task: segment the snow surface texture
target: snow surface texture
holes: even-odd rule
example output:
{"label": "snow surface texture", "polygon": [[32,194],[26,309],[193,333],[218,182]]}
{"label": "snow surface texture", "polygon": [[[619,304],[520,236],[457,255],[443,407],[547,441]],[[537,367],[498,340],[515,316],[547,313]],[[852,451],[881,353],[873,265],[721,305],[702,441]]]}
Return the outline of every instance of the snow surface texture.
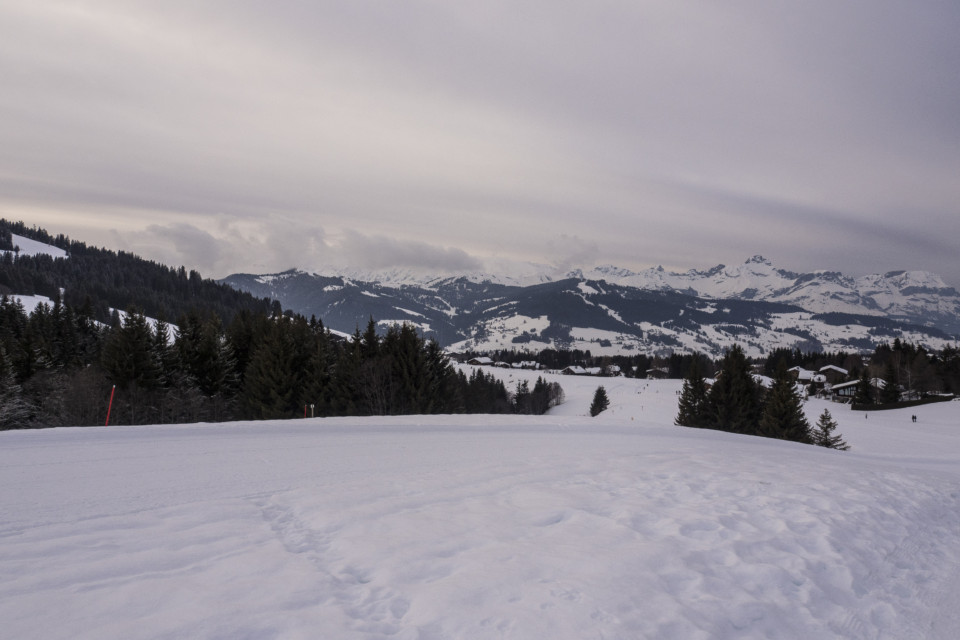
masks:
{"label": "snow surface texture", "polygon": [[[896,638],[954,639],[960,636],[957,595],[960,586],[960,402],[865,415],[812,399],[806,407],[812,421],[829,406],[852,450],[845,453],[791,443],[672,426],[680,382],[558,377],[569,401],[544,417],[452,416],[301,420],[151,427],[74,428],[0,433],[0,635],[7,638],[472,638],[676,638]],[[585,417],[596,385],[605,385],[612,407],[596,418]],[[511,385],[536,373],[493,369]]]}

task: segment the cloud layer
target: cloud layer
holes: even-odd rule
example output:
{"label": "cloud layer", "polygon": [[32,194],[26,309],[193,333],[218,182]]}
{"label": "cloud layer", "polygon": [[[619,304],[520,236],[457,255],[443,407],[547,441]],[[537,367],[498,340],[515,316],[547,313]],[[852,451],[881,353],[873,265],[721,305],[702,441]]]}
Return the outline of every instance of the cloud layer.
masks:
{"label": "cloud layer", "polygon": [[528,2],[435,3],[187,1],[154,2],[96,0],[88,3],[0,3],[0,215],[52,227],[96,244],[121,241],[152,258],[175,260],[221,276],[231,272],[342,262],[362,267],[470,268],[491,257],[576,266],[598,261],[633,266],[707,267],[762,252],[788,269],[839,269],[853,274],[906,268],[936,271],[960,287],[960,118],[960,5],[932,0],[779,3],[759,2]]}

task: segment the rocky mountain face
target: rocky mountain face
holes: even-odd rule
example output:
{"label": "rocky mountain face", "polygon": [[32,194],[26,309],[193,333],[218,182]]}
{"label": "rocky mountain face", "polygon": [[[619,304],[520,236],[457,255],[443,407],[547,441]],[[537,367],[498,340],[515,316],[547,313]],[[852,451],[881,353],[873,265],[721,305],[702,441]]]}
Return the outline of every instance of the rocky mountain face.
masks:
{"label": "rocky mountain face", "polygon": [[536,351],[546,348],[581,348],[597,354],[631,352],[658,353],[702,351],[716,356],[735,342],[743,345],[749,354],[760,355],[776,347],[796,347],[805,350],[872,351],[876,344],[898,338],[937,349],[955,341],[960,331],[960,294],[932,273],[903,271],[853,278],[834,272],[794,273],[779,269],[758,255],[735,267],[718,266],[710,270],[673,273],[658,267],[638,272],[607,266],[559,275],[532,270],[519,279],[486,274],[468,274],[439,278],[398,271],[385,274],[338,273],[330,270],[317,274],[294,270],[272,275],[234,274],[223,281],[259,297],[277,298],[286,308],[321,318],[329,328],[350,334],[372,317],[382,324],[410,323],[451,350],[509,348]]}
{"label": "rocky mountain face", "polygon": [[761,256],[756,256],[733,268],[720,265],[708,271],[692,270],[682,274],[665,272],[661,267],[635,273],[612,267],[598,267],[583,275],[590,278],[603,278],[622,285],[648,289],[683,291],[698,297],[721,299],[725,298],[763,300],[797,305],[806,310],[818,313],[843,313],[882,316],[899,321],[930,326],[955,334],[960,333],[960,294],[937,275],[922,271],[897,271],[854,278],[836,272],[824,271],[801,274],[778,269]]}

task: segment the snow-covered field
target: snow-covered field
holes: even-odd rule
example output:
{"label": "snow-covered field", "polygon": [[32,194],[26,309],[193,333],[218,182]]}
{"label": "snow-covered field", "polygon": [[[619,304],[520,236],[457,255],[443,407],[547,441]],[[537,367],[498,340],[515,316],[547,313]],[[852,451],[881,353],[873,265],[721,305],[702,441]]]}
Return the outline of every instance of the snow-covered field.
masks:
{"label": "snow-covered field", "polygon": [[[568,402],[544,418],[456,416],[302,420],[205,425],[68,429],[0,433],[0,636],[7,638],[420,638],[892,638],[960,638],[960,402],[868,415],[830,406],[852,451],[844,453],[790,443],[673,427],[679,382],[562,377]],[[598,418],[584,418],[595,387],[605,384],[613,406]],[[812,399],[807,412],[814,421],[826,404]],[[499,371],[515,380],[536,373]]]}
{"label": "snow-covered field", "polygon": [[63,249],[37,241],[15,234],[11,234],[14,247],[19,248],[20,255],[27,255],[31,256],[42,255],[48,255],[54,258],[66,258],[68,254]]}

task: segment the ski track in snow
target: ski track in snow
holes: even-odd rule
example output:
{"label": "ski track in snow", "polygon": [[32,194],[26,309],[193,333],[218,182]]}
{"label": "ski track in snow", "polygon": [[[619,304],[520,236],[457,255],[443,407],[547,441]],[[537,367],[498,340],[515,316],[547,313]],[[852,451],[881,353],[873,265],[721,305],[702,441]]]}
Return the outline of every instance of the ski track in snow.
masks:
{"label": "ski track in snow", "polygon": [[[960,586],[960,402],[864,415],[813,399],[806,406],[811,422],[828,406],[854,450],[844,453],[784,442],[672,427],[679,382],[559,377],[568,401],[544,417],[449,416],[327,419],[200,425],[58,429],[0,434],[0,627],[9,638],[668,638],[960,638],[956,595]],[[584,417],[597,384],[606,387],[612,407],[595,419]],[[545,374],[490,369],[509,385]]]}

